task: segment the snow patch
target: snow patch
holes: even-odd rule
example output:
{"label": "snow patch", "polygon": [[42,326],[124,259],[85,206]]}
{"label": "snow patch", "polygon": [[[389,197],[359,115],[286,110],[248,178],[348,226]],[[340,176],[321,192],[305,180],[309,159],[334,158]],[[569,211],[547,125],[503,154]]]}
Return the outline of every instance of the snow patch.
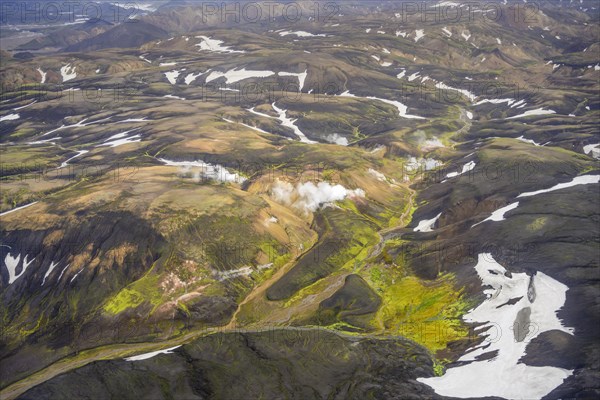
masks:
{"label": "snow patch", "polygon": [[41,286],[43,286],[44,285],[47,278],[55,268],[59,264],[52,261],[46,273],[43,278],[43,280]]}
{"label": "snow patch", "polygon": [[[543,332],[556,329],[573,335],[573,329],[565,327],[557,316],[557,312],[563,307],[566,300],[567,286],[539,271],[531,277],[525,273],[509,273],[488,253],[478,254],[478,261],[475,269],[485,287],[489,287],[483,291],[488,298],[462,318],[468,323],[483,324],[479,329],[485,338],[483,345],[473,348],[458,360],[471,363],[448,369],[443,376],[416,379],[433,388],[438,395],[463,398],[482,397],[500,397],[509,399],[534,398],[542,398],[563,382],[573,372],[562,368],[529,366],[518,361],[525,355],[529,342]],[[477,361],[476,357],[496,352],[496,356],[485,360]],[[512,304],[508,302],[520,299]]]}
{"label": "snow patch", "polygon": [[448,178],[452,178],[461,175],[474,169],[476,165],[477,164],[473,161],[467,162],[469,163],[464,164],[460,173],[458,172],[452,172],[447,174],[446,177]]}
{"label": "snow patch", "polygon": [[68,163],[74,159],[80,157],[80,156],[89,152],[88,150],[79,150],[76,155],[68,159],[62,163],[61,164],[58,168],[63,168],[69,165]]}
{"label": "snow patch", "polygon": [[556,112],[552,110],[546,110],[542,108],[537,108],[539,109],[525,111],[524,113],[514,116],[505,118],[508,119],[513,119],[531,116],[556,114]]}
{"label": "snow patch", "polygon": [[8,215],[9,214],[20,210],[31,206],[39,202],[35,201],[35,202],[29,203],[25,205],[18,207],[12,209],[4,212],[0,213],[0,216]]}
{"label": "snow patch", "polygon": [[203,72],[201,72],[196,74],[192,73],[188,74],[185,78],[185,80],[184,80],[186,85],[190,85],[193,81],[203,74]]}
{"label": "snow patch", "polygon": [[173,350],[177,349],[178,348],[182,346],[180,345],[172,347],[165,349],[156,351],[142,354],[130,357],[123,359],[126,361],[139,361],[148,359],[160,354],[172,354]]}
{"label": "snow patch", "polygon": [[299,84],[299,89],[301,92],[303,88],[308,74],[308,73],[307,69],[305,71],[301,73],[281,72],[278,73],[279,76],[294,76],[298,78]]}
{"label": "snow patch", "polygon": [[515,202],[510,204],[495,211],[487,218],[482,221],[475,224],[471,226],[471,228],[476,226],[484,222],[489,221],[493,221],[497,222],[505,220],[504,216],[507,212],[517,208],[519,204],[519,202]]}
{"label": "snow patch", "polygon": [[421,38],[425,36],[424,31],[423,29],[418,29],[420,30],[415,30],[415,39],[414,37],[415,42],[418,42]]}
{"label": "snow patch", "polygon": [[282,31],[278,33],[280,34],[279,35],[283,37],[283,36],[292,35],[303,38],[308,37],[327,37],[327,35],[325,34],[314,34],[304,31]]}
{"label": "snow patch", "polygon": [[225,77],[225,84],[231,84],[250,78],[260,78],[269,77],[275,75],[275,72],[271,71],[251,70],[246,70],[245,67],[238,70],[234,69],[230,70],[226,72],[214,71],[211,72],[206,79],[206,83],[207,83],[222,77]]}
{"label": "snow patch", "polygon": [[98,147],[105,146],[116,147],[127,144],[131,143],[140,142],[142,137],[138,134],[131,136],[127,137],[127,134],[138,129],[135,129],[119,133],[112,136],[107,139],[102,144],[95,146]]}
{"label": "snow patch", "polygon": [[[373,96],[363,97],[372,100],[376,100],[395,106],[398,110],[400,117],[411,119],[425,119],[419,116],[407,114],[408,107],[400,102],[391,100],[378,98]],[[348,91],[346,91],[339,95],[345,97],[349,97],[362,98],[352,94]]]}
{"label": "snow patch", "polygon": [[17,113],[13,114],[9,114],[5,116],[1,117],[0,118],[0,122],[7,120],[7,121],[19,119],[20,117],[21,116]]}
{"label": "snow patch", "polygon": [[533,140],[524,138],[524,137],[522,134],[521,136],[516,138],[518,140],[528,143],[533,144],[535,146],[539,146],[541,145],[537,143]]}
{"label": "snow patch", "polygon": [[474,102],[476,98],[476,96],[472,93],[467,90],[462,89],[458,89],[447,85],[442,82],[438,82],[435,86],[440,89],[456,91],[460,93],[466,97],[472,102]]}
{"label": "snow patch", "polygon": [[549,188],[531,192],[526,192],[521,194],[517,196],[517,198],[528,197],[563,189],[579,185],[591,184],[600,183],[600,175],[584,175],[582,176],[578,176],[574,178],[569,182],[557,184]]}
{"label": "snow patch", "polygon": [[591,144],[583,146],[583,150],[585,154],[590,154],[593,158],[600,159],[600,143],[596,143],[598,144]]}
{"label": "snow patch", "polygon": [[40,73],[41,79],[40,83],[42,84],[46,82],[47,74],[47,72],[45,72],[39,67],[38,66],[37,71]]}
{"label": "snow patch", "polygon": [[415,227],[413,231],[418,232],[431,232],[433,229],[433,227],[441,215],[441,213],[440,213],[433,218],[428,220],[423,220],[418,223],[417,227]]}
{"label": "snow patch", "polygon": [[279,115],[278,119],[281,123],[281,125],[286,127],[291,128],[298,137],[301,142],[309,144],[313,144],[318,142],[316,142],[308,139],[300,129],[295,125],[296,119],[293,120],[287,117],[287,110],[282,109],[278,108],[273,102],[272,107]]}
{"label": "snow patch", "polygon": [[23,275],[28,267],[35,259],[35,258],[28,262],[27,259],[29,255],[25,255],[22,265],[21,273],[16,274],[16,269],[21,259],[21,254],[18,254],[17,257],[12,257],[10,253],[7,253],[4,261],[8,272],[9,278],[8,283],[9,285],[13,283]]}
{"label": "snow patch", "polygon": [[60,68],[60,70],[62,77],[63,82],[65,82],[76,78],[77,77],[76,70],[75,72],[76,67],[74,65],[72,68],[70,63]]}
{"label": "snow patch", "polygon": [[169,82],[173,85],[175,85],[178,77],[180,75],[180,71],[174,70],[172,71],[164,72],[164,74]]}
{"label": "snow patch", "polygon": [[234,50],[227,46],[223,46],[223,41],[215,39],[211,39],[210,37],[204,36],[195,36],[203,40],[199,43],[194,45],[200,48],[199,51],[207,51],[229,53],[245,53],[242,51]]}

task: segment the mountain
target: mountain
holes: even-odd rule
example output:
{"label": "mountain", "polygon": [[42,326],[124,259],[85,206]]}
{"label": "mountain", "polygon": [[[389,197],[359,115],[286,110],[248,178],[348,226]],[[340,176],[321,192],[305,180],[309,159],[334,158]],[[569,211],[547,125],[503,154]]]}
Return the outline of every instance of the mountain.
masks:
{"label": "mountain", "polygon": [[0,197],[0,290],[3,333],[0,343],[0,393],[3,398],[212,398],[424,398],[594,398],[598,396],[599,247],[600,71],[599,9],[594,2],[493,3],[497,14],[460,2],[429,2],[426,10],[390,2],[356,1],[333,5],[308,2],[255,3],[252,7],[272,7],[273,17],[252,21],[248,14],[223,19],[219,7],[209,10],[191,2],[166,3],[131,20],[53,29],[37,39],[26,58],[14,50],[2,52],[0,119],[1,190]]}

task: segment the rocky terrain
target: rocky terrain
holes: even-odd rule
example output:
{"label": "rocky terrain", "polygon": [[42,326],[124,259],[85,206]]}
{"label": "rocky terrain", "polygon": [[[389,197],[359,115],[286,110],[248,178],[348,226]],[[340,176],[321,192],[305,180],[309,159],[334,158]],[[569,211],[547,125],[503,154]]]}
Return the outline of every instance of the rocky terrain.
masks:
{"label": "rocky terrain", "polygon": [[424,10],[413,3],[364,1],[328,2],[233,3],[228,10],[181,1],[117,8],[99,4],[104,16],[65,24],[2,19],[1,29],[17,40],[2,42],[0,117],[0,290],[2,323],[0,393],[3,399],[129,398],[222,399],[253,398],[415,398],[594,398],[600,395],[598,339],[599,303],[600,59],[599,5],[592,1],[498,2],[485,9],[459,2],[435,2]]}

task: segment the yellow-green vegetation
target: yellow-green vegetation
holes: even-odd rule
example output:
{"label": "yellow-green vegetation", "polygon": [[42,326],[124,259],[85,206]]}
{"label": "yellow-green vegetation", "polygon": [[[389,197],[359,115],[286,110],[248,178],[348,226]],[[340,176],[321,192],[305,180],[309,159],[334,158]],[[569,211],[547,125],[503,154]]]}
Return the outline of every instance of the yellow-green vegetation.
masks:
{"label": "yellow-green vegetation", "polygon": [[[321,279],[301,289],[295,294],[283,303],[283,307],[288,308],[293,306],[299,303],[304,299],[312,295],[316,295],[322,293],[326,291],[330,283],[327,279]],[[335,273],[330,276],[333,277],[339,275],[339,273]]]}
{"label": "yellow-green vegetation", "polygon": [[449,342],[461,339],[468,335],[468,329],[462,325],[460,318],[469,308],[469,304],[464,297],[462,290],[456,290],[454,277],[451,273],[442,275],[433,281],[427,281],[408,274],[401,266],[391,265],[374,265],[362,272],[363,276],[378,293],[382,299],[382,304],[372,322],[387,333],[401,335],[413,340],[425,346],[433,353],[446,348]]}
{"label": "yellow-green vegetation", "polygon": [[538,218],[537,218],[529,224],[526,226],[527,230],[531,231],[535,231],[539,230],[545,225],[548,220],[548,217],[540,217]]}
{"label": "yellow-green vegetation", "polygon": [[102,309],[107,312],[113,314],[117,314],[129,308],[137,307],[145,301],[149,302],[155,307],[160,304],[162,297],[162,293],[158,285],[159,275],[152,273],[153,269],[151,269],[145,276],[123,289],[113,297],[109,299]]}
{"label": "yellow-green vegetation", "polygon": [[446,360],[441,360],[434,359],[433,362],[433,369],[436,376],[441,376],[444,374],[445,370],[445,361],[448,361]]}

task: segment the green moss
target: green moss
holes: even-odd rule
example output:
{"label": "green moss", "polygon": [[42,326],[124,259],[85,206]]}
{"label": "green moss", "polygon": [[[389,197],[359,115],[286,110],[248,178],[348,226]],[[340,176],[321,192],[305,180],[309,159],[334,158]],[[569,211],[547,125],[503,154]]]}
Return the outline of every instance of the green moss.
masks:
{"label": "green moss", "polygon": [[151,269],[145,276],[123,289],[113,297],[108,300],[102,309],[111,314],[118,314],[129,308],[134,308],[147,301],[155,307],[161,304],[162,296],[162,292],[159,287],[159,275],[154,274]]}
{"label": "green moss", "polygon": [[385,267],[373,266],[364,271],[363,275],[382,298],[382,304],[376,315],[371,322],[374,327],[378,325],[385,333],[404,336],[425,346],[433,353],[446,348],[449,342],[466,337],[469,333],[460,318],[470,307],[461,290],[456,290],[454,277],[451,273],[443,275],[434,281],[425,281],[409,274],[400,266],[393,265]]}
{"label": "green moss", "polygon": [[178,302],[178,308],[182,310],[188,317],[191,315],[189,310],[186,304],[181,302]]}
{"label": "green moss", "polygon": [[144,300],[144,298],[142,294],[134,290],[124,288],[104,306],[104,310],[112,314],[117,314],[123,311],[128,308],[136,307],[141,304]]}
{"label": "green moss", "polygon": [[548,217],[539,217],[526,226],[526,229],[530,231],[537,231],[541,229],[546,223],[548,221]]}
{"label": "green moss", "polygon": [[443,375],[445,371],[445,367],[443,363],[439,361],[434,359],[433,369],[436,376],[441,376]]}

